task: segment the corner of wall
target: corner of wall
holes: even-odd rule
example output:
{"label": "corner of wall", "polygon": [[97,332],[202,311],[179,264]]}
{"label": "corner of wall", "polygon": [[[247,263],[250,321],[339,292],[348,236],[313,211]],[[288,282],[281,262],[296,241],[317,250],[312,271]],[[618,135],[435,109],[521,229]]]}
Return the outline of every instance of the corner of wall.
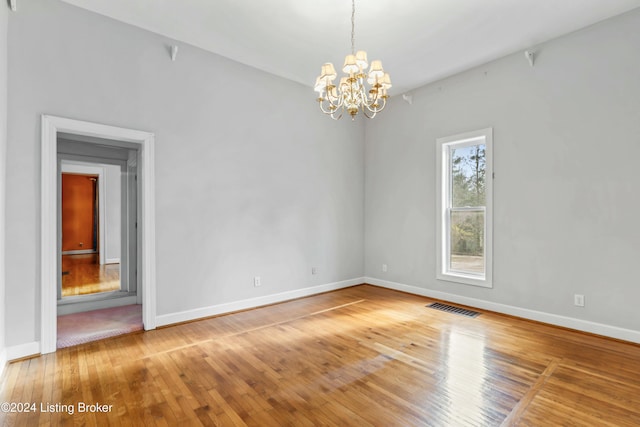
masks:
{"label": "corner of wall", "polygon": [[7,356],[5,338],[5,314],[6,310],[5,303],[5,209],[6,167],[7,123],[8,63],[8,19],[9,11],[7,3],[5,2],[4,7],[0,7],[0,27],[2,31],[0,34],[0,171],[3,171],[0,175],[0,376],[3,372],[7,361]]}

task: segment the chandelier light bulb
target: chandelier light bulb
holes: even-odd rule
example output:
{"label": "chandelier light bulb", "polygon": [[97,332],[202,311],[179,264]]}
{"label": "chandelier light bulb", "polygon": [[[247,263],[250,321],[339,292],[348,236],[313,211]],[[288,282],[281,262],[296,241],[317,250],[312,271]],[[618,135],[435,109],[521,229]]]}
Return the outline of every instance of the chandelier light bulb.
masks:
{"label": "chandelier light bulb", "polygon": [[367,54],[366,52],[361,50],[357,52],[355,56],[357,65],[358,65],[361,71],[368,69]]}
{"label": "chandelier light bulb", "polygon": [[382,67],[382,62],[379,60],[373,60],[371,64],[371,68],[369,72],[369,78],[378,79],[383,77],[384,73],[384,71]]}
{"label": "chandelier light bulb", "polygon": [[380,85],[381,83],[383,89],[388,89],[392,87],[391,80],[389,74],[385,72],[380,82]]}
{"label": "chandelier light bulb", "polygon": [[317,77],[316,80],[316,82],[314,86],[314,91],[318,92],[320,96],[323,93],[327,85],[325,80],[321,79],[321,77]]}
{"label": "chandelier light bulb", "polygon": [[336,78],[337,74],[334,67],[332,63],[326,63],[322,66],[320,78],[328,83],[332,81]]}

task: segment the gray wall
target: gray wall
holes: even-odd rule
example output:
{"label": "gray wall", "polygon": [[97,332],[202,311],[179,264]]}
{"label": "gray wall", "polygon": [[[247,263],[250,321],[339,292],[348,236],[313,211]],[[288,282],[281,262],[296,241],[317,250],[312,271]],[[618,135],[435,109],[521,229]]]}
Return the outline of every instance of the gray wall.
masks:
{"label": "gray wall", "polygon": [[[389,109],[366,126],[365,269],[367,276],[431,291],[441,292],[640,331],[640,318],[637,307],[640,291],[636,270],[640,254],[638,163],[640,159],[640,9],[539,46],[533,69],[521,52],[414,91],[412,106],[395,97]],[[435,253],[436,138],[488,127],[494,128],[494,289],[485,289],[436,280]],[[585,294],[586,308],[573,307],[573,293]],[[388,263],[388,273],[381,272],[381,264]]]}
{"label": "gray wall", "polygon": [[[170,60],[167,39],[54,0],[33,0],[20,3],[20,11],[9,18],[9,121],[7,211],[7,345],[12,346],[39,340],[39,245],[40,113],[48,114],[155,132],[156,140],[156,188],[157,298],[158,316],[359,277],[363,274],[363,122],[334,122],[319,113],[310,89],[189,46],[181,45],[176,63]],[[262,288],[253,288],[254,275],[262,276]],[[318,267],[318,275],[310,276],[311,266]]]}
{"label": "gray wall", "polygon": [[6,356],[5,351],[5,251],[5,188],[6,166],[7,124],[7,48],[8,44],[7,33],[8,16],[9,10],[5,1],[0,4],[0,374],[2,373]]}

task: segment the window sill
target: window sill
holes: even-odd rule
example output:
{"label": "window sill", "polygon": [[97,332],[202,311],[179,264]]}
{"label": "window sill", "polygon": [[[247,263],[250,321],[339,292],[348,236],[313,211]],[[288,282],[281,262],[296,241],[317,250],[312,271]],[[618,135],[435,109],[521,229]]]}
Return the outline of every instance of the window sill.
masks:
{"label": "window sill", "polygon": [[492,288],[492,282],[486,278],[480,278],[477,276],[464,274],[464,273],[451,273],[443,273],[437,275],[437,279],[440,280],[481,287],[488,288]]}

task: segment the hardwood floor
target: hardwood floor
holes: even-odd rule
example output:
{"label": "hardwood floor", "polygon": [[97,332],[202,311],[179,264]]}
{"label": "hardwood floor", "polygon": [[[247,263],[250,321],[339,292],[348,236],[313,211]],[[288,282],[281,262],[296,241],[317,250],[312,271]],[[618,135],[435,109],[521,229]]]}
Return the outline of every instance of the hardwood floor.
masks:
{"label": "hardwood floor", "polygon": [[[35,413],[0,413],[0,425],[111,425],[152,426],[198,425],[235,426],[513,426],[640,426],[640,346],[486,312],[473,319],[425,308],[430,299],[364,285],[281,304],[64,349],[56,353],[10,364],[3,378],[0,402],[37,403]],[[110,413],[78,412],[83,404],[112,404]],[[41,412],[41,403],[45,409],[67,404],[62,412]]]}
{"label": "hardwood floor", "polygon": [[62,297],[91,294],[103,292],[116,291],[120,289],[120,264],[111,264],[99,265],[99,254],[84,254],[80,255],[62,255]]}

